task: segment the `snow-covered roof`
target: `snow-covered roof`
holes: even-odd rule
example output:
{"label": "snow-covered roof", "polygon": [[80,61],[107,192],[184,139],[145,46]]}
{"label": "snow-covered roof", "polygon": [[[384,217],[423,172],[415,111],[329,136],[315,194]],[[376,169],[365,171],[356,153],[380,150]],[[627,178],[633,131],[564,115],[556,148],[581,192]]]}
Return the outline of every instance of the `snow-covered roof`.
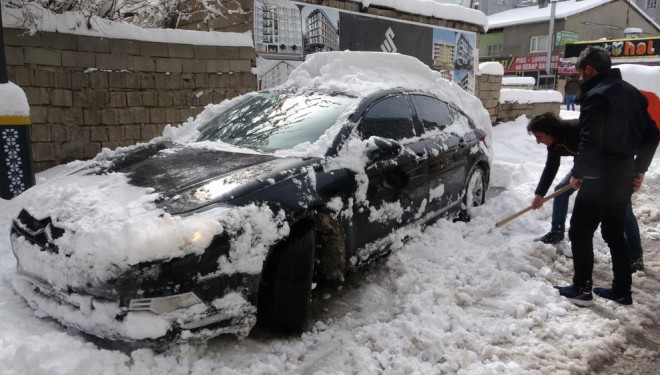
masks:
{"label": "snow-covered roof", "polygon": [[443,19],[460,21],[479,26],[487,30],[488,18],[483,12],[455,4],[439,3],[433,0],[351,0],[361,3],[363,7],[374,6],[385,7],[408,13],[433,17]]}
{"label": "snow-covered roof", "polygon": [[[118,39],[129,39],[153,42],[165,42],[195,45],[230,46],[242,46],[249,47],[253,46],[252,32],[213,32],[173,29],[146,28],[126,23],[117,22],[95,16],[86,17],[80,12],[66,12],[59,14],[43,11],[40,18],[34,18],[35,28],[31,32],[39,31],[91,36]],[[20,8],[2,7],[2,19],[3,27],[25,28],[25,15]],[[88,22],[92,27],[88,27]]]}
{"label": "snow-covered roof", "polygon": [[[494,14],[488,17],[488,29],[494,29],[514,25],[540,22],[545,21],[549,21],[551,12],[551,4],[546,7],[542,8],[535,6],[514,9]],[[568,17],[597,7],[615,0],[582,0],[580,1],[572,0],[558,2],[556,5],[555,14],[555,19],[567,18]]]}
{"label": "snow-covered roof", "polygon": [[[62,14],[55,14],[44,10],[38,13],[42,16],[35,18],[36,30],[30,31],[45,31],[105,37],[134,39],[157,42],[167,42],[203,45],[252,46],[252,33],[217,32],[164,29],[150,29],[128,24],[116,22],[94,16],[88,17],[79,12],[66,12]],[[448,20],[459,21],[478,26],[483,29],[487,30],[488,20],[484,12],[454,4],[439,3],[433,0],[352,0],[362,4],[363,8],[374,6],[389,8],[399,11],[414,14]],[[25,15],[22,9],[3,6],[2,19],[4,27],[25,28]],[[93,25],[92,30],[87,27],[87,23]]]}

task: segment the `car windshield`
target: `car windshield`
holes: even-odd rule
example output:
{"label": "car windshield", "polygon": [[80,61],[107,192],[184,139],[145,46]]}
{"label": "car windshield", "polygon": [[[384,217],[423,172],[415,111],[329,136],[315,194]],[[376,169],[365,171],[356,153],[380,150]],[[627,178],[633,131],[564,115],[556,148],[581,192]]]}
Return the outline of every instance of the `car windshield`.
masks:
{"label": "car windshield", "polygon": [[272,151],[292,148],[299,144],[307,142],[314,143],[330,127],[335,123],[337,119],[356,98],[345,96],[316,93],[262,92],[250,97],[227,109],[207,123],[201,126],[198,141],[220,141],[237,146],[266,151]]}

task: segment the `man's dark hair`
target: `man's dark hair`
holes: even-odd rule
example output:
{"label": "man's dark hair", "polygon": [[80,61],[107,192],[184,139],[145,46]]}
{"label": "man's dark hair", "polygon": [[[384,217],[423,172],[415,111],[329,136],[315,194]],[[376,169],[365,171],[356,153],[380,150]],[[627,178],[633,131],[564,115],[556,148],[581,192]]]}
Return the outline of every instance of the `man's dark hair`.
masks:
{"label": "man's dark hair", "polygon": [[607,71],[611,68],[611,59],[608,51],[603,48],[599,46],[587,46],[580,54],[576,65],[579,70],[585,69],[589,64],[593,68],[599,73]]}
{"label": "man's dark hair", "polygon": [[527,126],[527,131],[531,134],[535,132],[541,132],[549,135],[556,139],[557,139],[564,133],[562,128],[564,125],[561,119],[556,115],[552,112],[546,112],[535,116],[531,118]]}

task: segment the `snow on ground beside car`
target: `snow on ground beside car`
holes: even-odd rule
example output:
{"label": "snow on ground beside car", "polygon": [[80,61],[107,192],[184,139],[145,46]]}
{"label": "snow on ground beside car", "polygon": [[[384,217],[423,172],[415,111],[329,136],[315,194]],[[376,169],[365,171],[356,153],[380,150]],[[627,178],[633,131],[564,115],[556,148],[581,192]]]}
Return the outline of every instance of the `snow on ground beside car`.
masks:
{"label": "snow on ground beside car", "polygon": [[[558,295],[551,285],[570,283],[573,263],[551,245],[533,243],[531,239],[549,229],[551,205],[547,204],[498,229],[493,228],[495,222],[529,204],[545,159],[545,149],[525,132],[526,118],[498,125],[493,130],[494,155],[493,185],[506,189],[477,210],[471,223],[440,221],[423,232],[409,230],[413,239],[396,252],[358,276],[353,286],[331,292],[325,306],[328,311],[316,313],[314,326],[300,337],[280,337],[257,333],[242,340],[229,337],[215,339],[203,344],[174,345],[162,354],[148,348],[124,352],[100,348],[50,320],[41,318],[13,291],[10,282],[16,275],[7,232],[12,218],[18,213],[21,199],[0,202],[0,249],[0,374],[232,374],[449,373],[476,374],[526,374],[530,373],[589,374],[589,365],[608,358],[626,342],[626,334],[657,323],[660,306],[657,296],[659,286],[642,272],[633,276],[634,307],[626,308],[598,298],[593,308],[577,308]],[[656,159],[633,203],[640,220],[643,236],[657,236],[660,208],[654,201],[660,187],[660,160]],[[606,246],[600,236],[595,235],[596,269],[606,276],[594,280],[596,285],[608,285],[611,280],[610,261]],[[660,273],[660,262],[649,261],[645,273]],[[45,184],[50,177],[47,171],[39,175]],[[575,117],[578,112],[562,112],[563,117]],[[567,162],[558,175],[567,171]]]}

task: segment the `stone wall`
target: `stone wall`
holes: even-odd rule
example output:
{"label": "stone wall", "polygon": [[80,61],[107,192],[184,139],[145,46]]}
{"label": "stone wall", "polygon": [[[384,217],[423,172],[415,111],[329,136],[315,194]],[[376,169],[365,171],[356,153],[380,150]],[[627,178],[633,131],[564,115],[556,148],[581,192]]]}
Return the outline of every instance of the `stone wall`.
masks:
{"label": "stone wall", "polygon": [[496,123],[512,121],[524,114],[528,119],[535,115],[545,112],[552,112],[559,116],[560,108],[560,103],[556,102],[544,103],[526,103],[508,102],[499,104]]}
{"label": "stone wall", "polygon": [[480,74],[477,78],[476,95],[480,100],[490,115],[491,121],[494,125],[500,122],[505,122],[512,121],[524,114],[528,118],[544,112],[552,112],[559,115],[561,103],[555,102],[536,103],[500,102],[500,93],[502,86],[502,76],[491,74]]}
{"label": "stone wall", "polygon": [[483,105],[490,115],[491,123],[496,123],[498,111],[500,92],[502,85],[502,75],[484,74],[477,76],[476,95],[481,101]]}
{"label": "stone wall", "polygon": [[205,46],[137,41],[45,32],[29,35],[22,29],[4,28],[4,37],[9,79],[24,90],[29,101],[35,171],[40,171],[71,160],[91,158],[105,147],[112,148],[131,145],[160,135],[166,124],[176,125],[197,114],[209,103],[216,103],[256,89],[256,76],[250,71],[255,62],[254,49],[249,47]]}

